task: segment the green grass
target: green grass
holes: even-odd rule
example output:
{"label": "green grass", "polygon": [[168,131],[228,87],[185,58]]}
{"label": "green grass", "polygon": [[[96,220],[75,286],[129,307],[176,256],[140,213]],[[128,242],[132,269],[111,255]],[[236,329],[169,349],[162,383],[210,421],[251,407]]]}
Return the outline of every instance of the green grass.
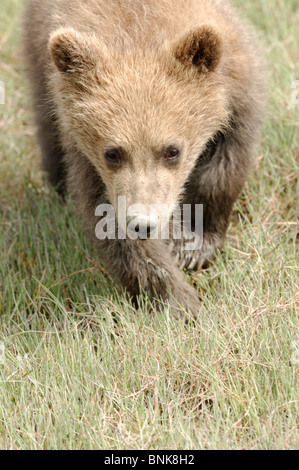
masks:
{"label": "green grass", "polygon": [[291,82],[299,78],[298,26],[299,22],[298,0],[266,0],[236,1],[243,16],[249,18],[255,27],[269,62],[269,107],[256,169],[236,206],[235,216],[224,251],[212,268],[197,278],[204,297],[201,315],[196,325],[185,325],[166,316],[149,317],[145,310],[136,312],[102,269],[94,251],[83,232],[70,203],[62,205],[44,179],[39,166],[39,150],[35,143],[27,84],[23,78],[19,40],[19,20],[23,4],[22,0],[2,0],[0,16],[0,79],[6,84],[6,104],[0,107],[0,339],[5,348],[5,363],[0,366],[0,447],[7,449],[289,449],[298,448],[298,366],[292,358],[292,341],[299,340],[298,323],[299,292],[298,283],[298,151],[299,147],[298,118],[299,106],[291,103]]}

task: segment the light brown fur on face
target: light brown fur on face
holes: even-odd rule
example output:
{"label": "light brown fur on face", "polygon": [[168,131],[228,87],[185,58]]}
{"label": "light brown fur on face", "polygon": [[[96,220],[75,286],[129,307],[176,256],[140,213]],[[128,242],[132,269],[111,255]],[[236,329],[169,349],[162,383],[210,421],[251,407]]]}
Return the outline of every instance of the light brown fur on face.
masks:
{"label": "light brown fur on face", "polygon": [[[186,181],[198,158],[211,138],[228,123],[228,98],[220,78],[211,74],[207,68],[204,72],[201,65],[189,66],[187,72],[182,65],[186,65],[183,57],[178,57],[178,48],[190,48],[190,54],[196,56],[197,49],[190,41],[190,35],[180,40],[174,51],[170,48],[161,51],[159,55],[150,53],[145,56],[138,50],[130,50],[129,54],[113,52],[110,56],[90,39],[71,30],[63,29],[51,36],[49,44],[50,53],[60,73],[54,76],[53,87],[58,98],[59,115],[63,117],[62,125],[70,139],[75,139],[77,145],[98,171],[106,186],[109,199],[117,211],[117,197],[126,196],[128,205],[141,204],[148,208],[150,204],[166,204],[170,207],[179,202]],[[195,37],[212,44],[218,62],[221,52],[221,41],[219,33],[212,33],[206,38],[206,28],[195,31]],[[110,148],[123,149],[124,163],[117,169],[108,166],[104,156],[105,151]],[[180,159],[174,164],[166,164],[163,158],[163,151],[173,144],[181,150]],[[219,44],[214,45],[219,35]],[[78,86],[84,79],[84,85]],[[77,129],[75,136],[72,129]],[[83,57],[78,57],[81,52]]]}
{"label": "light brown fur on face", "polygon": [[[25,27],[25,52],[39,116],[39,135],[44,155],[44,165],[53,184],[63,191],[65,181],[92,235],[95,224],[94,210],[99,203],[110,203],[118,210],[118,196],[127,196],[127,205],[142,204],[147,208],[153,204],[173,205],[177,203],[204,204],[204,231],[203,248],[194,254],[186,253],[182,243],[169,246],[160,240],[97,242],[100,255],[115,276],[134,298],[141,288],[150,292],[153,299],[163,298],[174,307],[196,314],[200,308],[195,291],[184,282],[175,264],[174,256],[182,267],[201,268],[222,245],[233,203],[241,190],[252,164],[255,146],[261,124],[264,90],[261,61],[253,40],[226,0],[129,0],[125,2],[97,0],[54,0],[50,5],[45,1],[30,0]],[[169,148],[179,149],[179,157],[169,162],[165,157]],[[107,160],[107,152],[117,149],[117,163]]]}

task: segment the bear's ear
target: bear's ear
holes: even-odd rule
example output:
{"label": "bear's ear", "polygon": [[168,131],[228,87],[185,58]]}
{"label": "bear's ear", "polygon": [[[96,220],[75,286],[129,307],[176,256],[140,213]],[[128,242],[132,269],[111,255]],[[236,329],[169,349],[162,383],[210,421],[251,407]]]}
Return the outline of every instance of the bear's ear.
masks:
{"label": "bear's ear", "polygon": [[207,72],[215,70],[222,56],[223,44],[221,35],[216,28],[210,25],[203,25],[198,28],[187,33],[174,47],[174,52],[175,58],[183,64],[188,66],[188,65],[196,67],[202,72]]}
{"label": "bear's ear", "polygon": [[96,64],[96,51],[92,40],[82,34],[71,28],[61,28],[53,33],[50,37],[48,46],[49,48],[51,58],[60,72],[65,73],[81,73],[95,68]]}

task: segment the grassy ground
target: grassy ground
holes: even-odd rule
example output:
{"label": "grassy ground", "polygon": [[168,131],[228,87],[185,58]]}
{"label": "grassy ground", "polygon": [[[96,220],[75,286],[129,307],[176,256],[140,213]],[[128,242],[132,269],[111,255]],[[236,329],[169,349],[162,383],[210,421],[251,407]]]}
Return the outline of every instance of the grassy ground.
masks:
{"label": "grassy ground", "polygon": [[299,77],[298,25],[299,21],[298,0],[265,0],[237,1],[240,10],[255,26],[269,61],[269,110],[256,170],[236,206],[236,212],[224,253],[210,270],[197,276],[204,296],[202,314],[195,326],[186,326],[167,317],[149,318],[145,311],[135,312],[102,269],[74,214],[71,204],[62,206],[53,192],[44,181],[39,166],[39,151],[34,142],[30,102],[20,63],[18,22],[23,4],[22,0],[2,0],[0,15],[0,79],[6,84],[6,104],[0,108],[0,340],[5,346],[5,363],[0,366],[0,447],[16,449],[87,449],[91,448],[118,449],[289,449],[298,447],[298,363],[291,344],[299,339],[298,324],[299,291],[298,284],[298,151],[299,145],[298,118],[299,106],[291,103],[291,82]]}

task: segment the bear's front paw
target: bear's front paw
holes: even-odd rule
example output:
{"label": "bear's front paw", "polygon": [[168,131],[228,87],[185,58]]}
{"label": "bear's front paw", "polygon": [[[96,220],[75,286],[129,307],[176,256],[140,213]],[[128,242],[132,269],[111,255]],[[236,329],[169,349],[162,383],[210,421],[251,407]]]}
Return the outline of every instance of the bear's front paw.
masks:
{"label": "bear's front paw", "polygon": [[186,282],[177,268],[168,270],[166,266],[156,264],[153,259],[148,257],[145,261],[147,269],[139,270],[139,272],[146,272],[146,276],[139,279],[141,292],[148,292],[150,296],[153,311],[165,312],[165,308],[169,308],[174,316],[178,318],[182,318],[188,321],[192,318],[196,318],[199,314],[201,309],[201,303],[196,290]]}
{"label": "bear's front paw", "polygon": [[210,234],[204,234],[204,235],[201,247],[198,249],[190,249],[190,239],[182,238],[178,240],[172,240],[169,245],[170,252],[175,259],[176,263],[180,269],[199,271],[201,269],[206,268],[215,257],[217,250],[221,249],[223,241],[218,234]]}

